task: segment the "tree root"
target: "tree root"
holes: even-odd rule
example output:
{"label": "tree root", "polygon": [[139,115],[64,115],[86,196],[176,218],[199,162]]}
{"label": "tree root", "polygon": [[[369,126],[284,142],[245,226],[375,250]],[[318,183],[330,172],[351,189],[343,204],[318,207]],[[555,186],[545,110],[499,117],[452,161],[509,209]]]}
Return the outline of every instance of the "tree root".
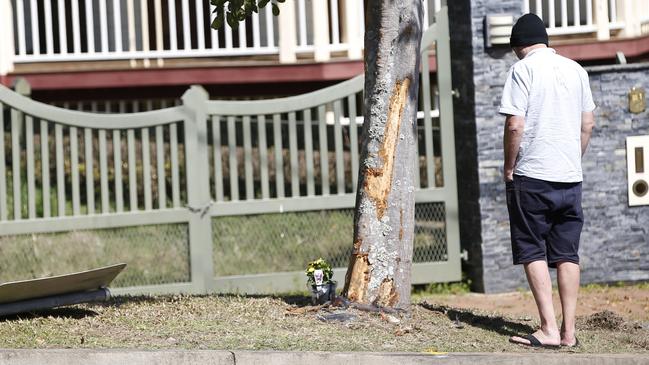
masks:
{"label": "tree root", "polygon": [[392,314],[399,313],[403,313],[407,311],[397,308],[384,307],[371,304],[366,304],[351,302],[346,298],[342,296],[336,296],[330,306],[346,308],[352,308],[366,312],[379,313],[388,313]]}

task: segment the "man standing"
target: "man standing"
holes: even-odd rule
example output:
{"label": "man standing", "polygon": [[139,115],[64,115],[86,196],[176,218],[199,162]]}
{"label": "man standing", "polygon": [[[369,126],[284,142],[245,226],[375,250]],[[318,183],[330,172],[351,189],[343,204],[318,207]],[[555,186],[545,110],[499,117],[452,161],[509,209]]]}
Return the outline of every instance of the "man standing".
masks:
{"label": "man standing", "polygon": [[[554,347],[579,345],[575,333],[575,316],[580,276],[578,249],[583,220],[581,204],[581,188],[582,176],[581,159],[586,150],[594,124],[593,112],[595,108],[586,71],[575,62],[556,54],[548,45],[548,36],[542,20],[534,14],[527,14],[519,18],[512,30],[510,44],[519,59],[510,69],[505,84],[499,112],[506,116],[504,135],[504,174],[507,202],[510,220],[513,261],[516,266],[522,263],[539,312],[541,329],[524,337],[513,336],[509,341],[525,345]],[[552,299],[552,284],[548,267],[557,269],[558,286],[562,310],[562,326],[558,329]]]}

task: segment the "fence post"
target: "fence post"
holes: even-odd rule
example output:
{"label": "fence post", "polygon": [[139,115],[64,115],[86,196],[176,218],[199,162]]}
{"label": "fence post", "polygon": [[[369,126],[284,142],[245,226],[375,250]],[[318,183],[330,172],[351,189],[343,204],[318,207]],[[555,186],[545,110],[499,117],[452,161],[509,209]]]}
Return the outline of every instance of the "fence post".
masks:
{"label": "fence post", "polygon": [[7,75],[9,72],[13,71],[13,61],[15,53],[13,27],[13,13],[10,0],[0,0],[0,77]]}
{"label": "fence post", "polygon": [[191,282],[196,292],[206,293],[212,291],[214,274],[213,265],[211,217],[209,213],[211,202],[211,197],[209,183],[209,170],[207,136],[207,117],[206,104],[209,98],[207,92],[200,86],[195,85],[183,94],[182,100],[187,112],[187,117],[184,122],[185,140],[187,195],[188,207],[192,213],[189,222],[189,238]]}
{"label": "fence post", "polygon": [[281,7],[281,9],[278,20],[279,24],[279,53],[280,63],[292,63],[296,62],[297,32],[296,25],[295,2],[292,0],[287,0]]}
{"label": "fence post", "polygon": [[597,31],[597,40],[606,40],[610,39],[609,19],[608,8],[608,0],[594,0],[595,2],[594,6],[595,14],[595,23]]}
{"label": "fence post", "polygon": [[320,62],[324,62],[330,60],[330,53],[329,46],[330,42],[329,33],[329,18],[327,14],[329,14],[327,0],[313,0],[312,3],[314,48],[315,46],[314,57],[315,61]]}
{"label": "fence post", "polygon": [[[18,77],[20,78],[15,79],[13,84],[13,88],[16,93],[31,99],[31,94],[32,90],[31,86],[27,80],[22,77]],[[16,128],[19,140],[23,140],[24,136],[24,132],[25,126],[23,122],[19,122]],[[16,121],[23,121],[24,115],[22,111],[15,110],[16,116]]]}
{"label": "fence post", "polygon": [[[642,12],[639,7],[641,6],[640,2],[635,1],[631,0],[624,0],[618,3],[618,17],[622,16],[621,17],[625,24],[623,30],[622,28],[621,36],[630,38],[640,36],[642,33],[641,27],[642,19],[641,20]],[[619,4],[622,4],[621,9]]]}
{"label": "fence post", "polygon": [[343,9],[344,13],[344,19],[343,36],[348,46],[348,57],[351,59],[362,59],[363,53],[363,31],[361,28],[359,21],[364,14],[360,14],[360,8],[357,0],[345,0]]}
{"label": "fence post", "polygon": [[456,157],[454,139],[454,121],[452,91],[451,57],[450,42],[450,33],[448,13],[448,6],[443,6],[438,13],[436,21],[438,32],[436,43],[437,72],[439,95],[440,100],[439,105],[441,129],[441,140],[446,142],[442,144],[444,187],[447,198],[445,208],[446,216],[448,261],[458,263],[458,266],[451,266],[457,276],[461,278],[461,269],[459,225],[458,190],[456,170]]}
{"label": "fence post", "polygon": [[18,77],[20,78],[15,79],[13,86],[14,91],[19,94],[26,97],[31,97],[31,90],[32,92],[31,86],[28,81],[24,78],[22,77]]}

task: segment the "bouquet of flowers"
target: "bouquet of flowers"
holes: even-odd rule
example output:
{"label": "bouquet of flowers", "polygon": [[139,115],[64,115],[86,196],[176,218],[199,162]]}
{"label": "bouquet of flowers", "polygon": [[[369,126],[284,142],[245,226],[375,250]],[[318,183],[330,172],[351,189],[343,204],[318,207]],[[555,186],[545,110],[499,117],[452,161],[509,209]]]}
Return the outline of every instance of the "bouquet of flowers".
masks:
{"label": "bouquet of flowers", "polygon": [[307,283],[311,286],[317,286],[324,285],[330,283],[333,275],[333,271],[330,265],[324,260],[324,259],[320,258],[316,260],[309,263],[305,272],[307,279]]}
{"label": "bouquet of flowers", "polygon": [[311,289],[312,304],[323,304],[327,302],[333,301],[335,296],[336,282],[332,280],[333,275],[333,271],[330,265],[323,259],[321,258],[309,263],[305,272],[307,279],[307,286]]}

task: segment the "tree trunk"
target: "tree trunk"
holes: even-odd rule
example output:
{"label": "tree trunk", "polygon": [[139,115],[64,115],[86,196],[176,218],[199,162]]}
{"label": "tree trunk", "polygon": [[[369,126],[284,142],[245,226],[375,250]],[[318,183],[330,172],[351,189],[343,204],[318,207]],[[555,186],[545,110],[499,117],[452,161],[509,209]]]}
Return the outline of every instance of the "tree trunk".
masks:
{"label": "tree trunk", "polygon": [[364,115],[363,138],[355,213],[354,247],[346,277],[343,293],[350,301],[387,307],[406,308],[410,305],[411,273],[414,229],[414,215],[417,141],[416,120],[419,74],[420,44],[422,33],[422,0],[374,0],[366,2]]}

